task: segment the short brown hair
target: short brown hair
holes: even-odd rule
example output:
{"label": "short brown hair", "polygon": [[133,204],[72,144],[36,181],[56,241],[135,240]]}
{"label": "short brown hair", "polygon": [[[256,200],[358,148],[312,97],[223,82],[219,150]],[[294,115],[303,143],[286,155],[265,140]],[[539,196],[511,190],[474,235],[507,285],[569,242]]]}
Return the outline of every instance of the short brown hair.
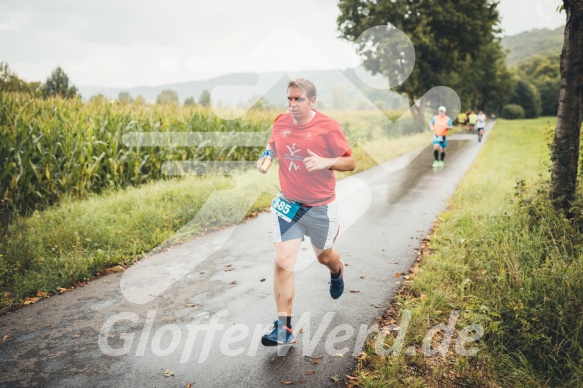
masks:
{"label": "short brown hair", "polygon": [[316,88],[314,84],[309,80],[301,78],[298,78],[298,79],[290,81],[288,84],[288,90],[293,87],[294,88],[298,88],[304,91],[309,99],[313,98],[311,97],[316,97]]}

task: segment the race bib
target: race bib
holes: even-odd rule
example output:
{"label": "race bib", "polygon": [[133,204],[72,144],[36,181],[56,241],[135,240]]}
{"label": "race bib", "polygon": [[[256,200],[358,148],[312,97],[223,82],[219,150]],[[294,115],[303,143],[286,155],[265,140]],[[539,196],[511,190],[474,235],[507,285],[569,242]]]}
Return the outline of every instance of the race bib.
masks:
{"label": "race bib", "polygon": [[271,206],[271,210],[275,212],[277,216],[281,218],[287,222],[291,222],[293,218],[299,209],[301,203],[285,200],[280,193],[273,199]]}

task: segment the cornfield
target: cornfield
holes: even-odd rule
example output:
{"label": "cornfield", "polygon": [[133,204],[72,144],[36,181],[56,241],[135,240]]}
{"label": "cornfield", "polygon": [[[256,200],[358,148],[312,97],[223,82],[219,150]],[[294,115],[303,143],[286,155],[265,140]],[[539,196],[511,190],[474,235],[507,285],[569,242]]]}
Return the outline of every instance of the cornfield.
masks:
{"label": "cornfield", "polygon": [[93,103],[84,103],[78,99],[66,100],[56,98],[44,100],[26,95],[0,93],[0,196],[1,202],[0,213],[28,215],[35,210],[41,210],[58,202],[64,195],[80,198],[86,197],[90,193],[99,193],[105,189],[139,185],[151,180],[164,178],[161,166],[164,161],[209,160],[219,161],[230,160],[255,160],[262,148],[234,146],[212,147],[201,144],[192,146],[150,147],[126,146],[123,141],[123,135],[132,132],[261,132],[269,129],[275,113],[255,111],[238,120],[223,120],[207,109],[199,107],[155,106],[143,106],[114,104],[104,101]]}

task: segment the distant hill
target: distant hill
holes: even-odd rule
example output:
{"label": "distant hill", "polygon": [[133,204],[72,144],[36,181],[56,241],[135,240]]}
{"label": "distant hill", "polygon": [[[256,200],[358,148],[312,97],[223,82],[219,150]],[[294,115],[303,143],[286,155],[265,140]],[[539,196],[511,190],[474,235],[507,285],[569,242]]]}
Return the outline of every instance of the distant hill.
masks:
{"label": "distant hill", "polygon": [[528,60],[533,57],[539,55],[547,55],[560,56],[562,48],[564,36],[564,26],[554,29],[537,29],[510,36],[504,36],[502,39],[502,45],[505,50],[509,50],[506,61],[510,65],[515,65]]}
{"label": "distant hill", "polygon": [[[314,81],[318,92],[318,100],[321,107],[331,108],[335,107],[359,109],[375,108],[371,101],[375,102],[378,107],[385,109],[401,109],[406,106],[406,99],[397,93],[385,90],[376,89],[366,85],[356,76],[353,69],[343,71],[335,70],[317,70],[297,72],[274,72],[257,74],[249,73],[239,73],[225,75],[205,80],[163,85],[150,87],[118,88],[111,88],[92,86],[78,86],[79,91],[83,98],[87,99],[96,94],[100,93],[111,99],[116,99],[120,91],[128,91],[134,98],[140,95],[151,103],[155,102],[157,95],[164,89],[171,89],[177,92],[181,103],[188,97],[193,97],[197,102],[204,89],[211,91],[216,87],[224,87],[214,91],[212,96],[215,102],[228,106],[235,106],[247,103],[252,99],[262,97],[271,105],[282,108],[286,107],[286,85],[289,80],[302,77]],[[382,85],[383,76],[369,76],[371,80],[376,80]]]}

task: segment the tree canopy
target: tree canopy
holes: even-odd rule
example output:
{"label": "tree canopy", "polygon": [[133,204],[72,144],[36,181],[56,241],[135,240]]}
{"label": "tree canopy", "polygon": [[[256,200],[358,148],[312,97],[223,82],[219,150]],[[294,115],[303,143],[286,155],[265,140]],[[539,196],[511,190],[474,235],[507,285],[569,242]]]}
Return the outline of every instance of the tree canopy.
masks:
{"label": "tree canopy", "polygon": [[47,97],[56,96],[60,96],[64,98],[72,98],[77,96],[77,88],[73,85],[69,85],[69,78],[66,74],[61,67],[56,67],[46,81],[43,87],[43,92]]}
{"label": "tree canopy", "polygon": [[0,91],[8,92],[12,92],[35,93],[40,87],[40,82],[27,82],[19,78],[15,72],[11,70],[7,62],[0,62]]}
{"label": "tree canopy", "polygon": [[[457,91],[464,105],[473,106],[484,102],[485,98],[491,98],[489,87],[501,94],[505,91],[504,84],[491,85],[505,76],[505,70],[500,42],[496,35],[499,18],[497,2],[489,0],[398,0],[392,1],[356,0],[340,0],[339,5],[341,14],[336,21],[343,38],[354,41],[368,29],[380,25],[391,25],[404,32],[410,38],[415,50],[415,67],[405,82],[393,89],[406,95],[417,119],[423,119],[422,108],[414,106],[414,102],[432,88],[438,86],[447,86]],[[389,78],[394,70],[394,57],[378,55],[375,49],[383,45],[382,39],[372,38],[358,44],[357,51],[364,57],[363,66],[374,74],[380,73]]]}
{"label": "tree canopy", "polygon": [[159,104],[165,105],[166,104],[178,104],[179,100],[179,98],[177,92],[171,89],[163,89],[158,95],[156,99],[156,103]]}

